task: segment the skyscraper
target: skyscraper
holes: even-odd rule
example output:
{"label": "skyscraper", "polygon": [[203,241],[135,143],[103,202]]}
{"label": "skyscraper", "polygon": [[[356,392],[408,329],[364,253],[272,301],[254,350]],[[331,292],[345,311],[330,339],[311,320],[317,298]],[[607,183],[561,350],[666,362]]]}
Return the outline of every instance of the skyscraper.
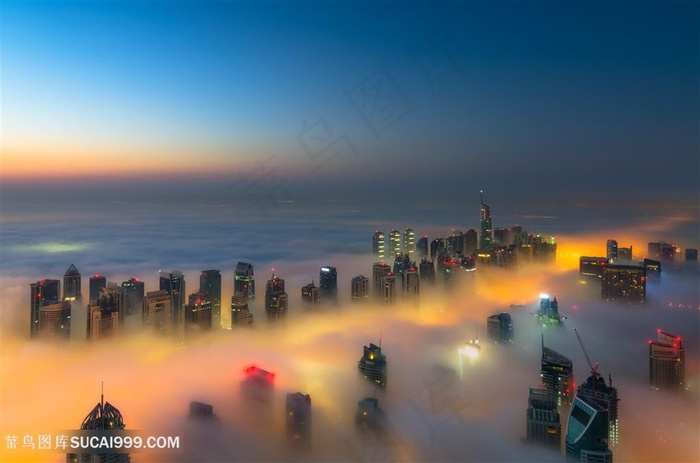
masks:
{"label": "skyscraper", "polygon": [[567,424],[566,445],[567,460],[574,461],[604,463],[612,463],[612,453],[609,449],[607,440],[608,428],[608,413],[604,406],[583,396],[576,396],[572,404]]}
{"label": "skyscraper", "polygon": [[253,316],[250,312],[246,295],[244,291],[236,291],[232,297],[231,306],[231,324],[232,328],[239,327],[250,327],[253,323]]}
{"label": "skyscraper", "polygon": [[644,267],[640,266],[618,265],[606,265],[602,267],[602,280],[601,288],[602,298],[608,300],[620,300],[644,303],[646,296],[646,277]]}
{"label": "skyscraper", "polygon": [[403,250],[405,254],[409,255],[415,252],[415,233],[411,228],[406,228],[403,235]]}
{"label": "skyscraper", "polygon": [[479,249],[483,252],[490,253],[492,249],[493,243],[492,221],[490,207],[484,203],[483,196],[483,190],[480,195],[481,204],[480,215],[480,238]]}
{"label": "skyscraper", "polygon": [[420,279],[425,283],[429,285],[435,285],[435,267],[433,261],[423,258],[419,265],[419,271]]}
{"label": "skyscraper", "polygon": [[384,387],[386,386],[386,379],[387,365],[386,356],[382,354],[381,347],[371,343],[363,348],[363,355],[358,362],[358,369],[363,376],[370,381],[379,386]]}
{"label": "skyscraper", "polygon": [[511,316],[507,313],[503,312],[501,313],[492,315],[487,318],[487,336],[493,341],[497,343],[513,343],[513,325]]}
{"label": "skyscraper", "polygon": [[160,285],[159,289],[165,291],[171,297],[172,317],[173,328],[176,329],[182,325],[185,300],[186,288],[184,276],[182,272],[178,270],[175,270],[170,273],[160,271]]}
{"label": "skyscraper", "polygon": [[351,298],[353,302],[367,301],[369,297],[369,279],[363,275],[359,275],[352,278],[351,283]]}
{"label": "skyscraper", "polygon": [[320,292],[318,287],[312,282],[302,287],[301,292],[301,296],[302,302],[306,305],[314,305],[320,303]]}
{"label": "skyscraper", "polygon": [[39,331],[38,337],[44,340],[70,340],[71,310],[71,305],[69,301],[65,300],[53,304],[45,305],[40,308]]}
{"label": "skyscraper", "polygon": [[618,259],[618,242],[612,239],[608,239],[606,245],[606,255],[608,262],[613,263]]}
{"label": "skyscraper", "polygon": [[238,262],[234,274],[234,294],[238,292],[245,292],[247,299],[255,299],[255,282],[253,266],[252,264],[245,262]]}
{"label": "skyscraper", "polygon": [[76,266],[72,263],[65,272],[63,280],[63,301],[81,301],[82,297],[81,290],[81,275]]}
{"label": "skyscraper", "polygon": [[89,280],[89,302],[100,297],[100,293],[102,288],[106,287],[107,281],[106,277],[102,275],[96,274],[91,276]]}
{"label": "skyscraper", "polygon": [[420,259],[429,257],[429,245],[428,236],[424,235],[423,237],[419,238],[416,244],[416,248],[417,258],[421,258]]}
{"label": "skyscraper", "polygon": [[380,278],[380,299],[383,303],[387,304],[391,304],[395,301],[396,293],[396,282],[395,275],[391,272],[383,274]]}
{"label": "skyscraper", "polygon": [[[100,401],[90,412],[84,419],[79,430],[97,430],[101,431],[118,430],[124,430],[125,428],[123,417],[119,410],[108,402],[104,403],[104,395],[101,395]],[[72,453],[67,455],[66,459],[67,463],[127,463],[131,462],[129,454],[121,453],[84,453],[80,454]]]}
{"label": "skyscraper", "polygon": [[385,254],[385,237],[384,233],[380,231],[376,231],[373,236],[373,256],[380,258],[384,258]]}
{"label": "skyscraper", "polygon": [[323,266],[320,270],[320,296],[324,299],[328,299],[335,300],[337,297],[337,272],[335,267]]}
{"label": "skyscraper", "polygon": [[399,254],[401,251],[401,234],[398,230],[392,229],[390,232],[389,253],[389,256],[392,258]]}
{"label": "skyscraper", "polygon": [[601,278],[603,273],[603,269],[608,263],[607,257],[597,257],[581,256],[579,259],[579,269],[580,275],[587,276],[593,276]]}
{"label": "skyscraper", "polygon": [[206,294],[211,302],[211,310],[212,326],[216,329],[221,329],[221,275],[219,270],[213,269],[202,271],[200,275],[200,290]]}
{"label": "skyscraper", "polygon": [[445,240],[442,238],[437,238],[432,240],[430,244],[430,258],[433,260],[440,257],[442,254],[446,253]]}
{"label": "skyscraper", "polygon": [[311,438],[311,398],[309,394],[295,393],[288,393],[286,399],[286,432],[288,440],[292,443],[304,447],[309,447]]}
{"label": "skyscraper", "polygon": [[188,303],[185,308],[185,329],[190,332],[197,331],[210,331],[212,327],[213,311],[213,303],[208,292],[200,290],[188,296]]}
{"label": "skyscraper", "polygon": [[529,393],[527,415],[527,441],[547,447],[557,451],[561,451],[561,424],[556,395],[546,389],[534,389],[531,387]]}
{"label": "skyscraper", "polygon": [[403,274],[405,270],[415,265],[415,263],[412,263],[409,255],[405,254],[399,253],[395,258],[393,266],[393,272],[397,277],[397,278],[401,279]]}
{"label": "skyscraper", "polygon": [[603,378],[594,369],[594,373],[584,382],[577,388],[577,396],[583,397],[589,401],[594,401],[600,404],[607,410],[608,420],[608,428],[607,441],[610,448],[616,447],[619,441],[618,398],[617,389],[612,386],[611,379],[608,386]]}
{"label": "skyscraper", "polygon": [[132,276],[129,280],[122,282],[121,286],[125,293],[125,302],[126,314],[129,315],[142,309],[145,293],[144,282],[140,281],[136,278]]}
{"label": "skyscraper", "polygon": [[649,341],[650,384],[653,389],[679,390],[685,387],[685,354],[681,337],[662,331],[657,329],[658,341]]}
{"label": "skyscraper", "polygon": [[30,285],[30,337],[34,338],[39,336],[40,332],[40,310],[42,306],[55,304],[60,302],[60,281],[55,279],[44,279]]}
{"label": "skyscraper", "polygon": [[87,308],[87,340],[96,340],[116,336],[120,333],[124,321],[125,305],[124,291],[119,286],[111,282],[104,288],[102,288],[99,298],[91,300]]}
{"label": "skyscraper", "polygon": [[378,262],[373,265],[373,272],[372,270],[373,280],[374,294],[377,299],[381,299],[382,295],[382,279],[384,275],[391,272],[391,267],[384,262]]}
{"label": "skyscraper", "polygon": [[419,277],[418,270],[415,265],[415,263],[412,263],[412,266],[404,269],[401,276],[402,280],[402,295],[404,298],[413,299],[417,298],[419,294]]}
{"label": "skyscraper", "polygon": [[478,247],[478,236],[477,232],[473,229],[469,229],[464,235],[464,239],[465,243],[464,252],[465,255],[474,255]]}
{"label": "skyscraper", "polygon": [[573,397],[573,374],[572,361],[568,358],[552,349],[545,347],[542,339],[542,349],[541,370],[540,374],[542,381],[542,386],[557,396],[558,403],[570,404]]}
{"label": "skyscraper", "polygon": [[285,282],[273,273],[271,279],[267,281],[265,297],[265,310],[269,319],[276,319],[284,317],[286,315],[288,302],[288,296],[285,290]]}
{"label": "skyscraper", "polygon": [[450,237],[447,238],[447,250],[450,255],[460,254],[464,254],[465,243],[464,239],[464,235],[460,230],[453,229],[451,233]]}
{"label": "skyscraper", "polygon": [[171,333],[173,328],[173,315],[171,299],[167,292],[163,290],[153,291],[147,293],[143,305],[143,324],[158,333],[167,334]]}

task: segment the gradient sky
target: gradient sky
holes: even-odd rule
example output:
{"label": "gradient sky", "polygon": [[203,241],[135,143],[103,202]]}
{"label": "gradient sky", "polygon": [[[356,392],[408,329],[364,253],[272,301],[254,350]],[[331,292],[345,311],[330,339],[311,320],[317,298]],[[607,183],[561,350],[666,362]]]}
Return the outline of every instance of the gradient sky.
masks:
{"label": "gradient sky", "polygon": [[[546,193],[586,191],[611,196],[634,190],[645,199],[661,194],[698,197],[698,3],[694,2],[455,2],[435,4],[395,2],[214,2],[210,3],[166,2],[2,2],[3,177],[7,186],[17,181],[162,177],[199,180],[261,174],[261,162],[271,157],[293,184],[345,185],[350,192],[372,182],[394,185],[425,180],[493,189],[527,188]],[[379,71],[385,88],[400,89],[396,120],[374,136],[359,113],[349,99],[359,100],[358,85]],[[305,121],[312,125],[321,116],[327,124],[330,140],[345,134],[355,147],[322,164],[326,154],[306,153],[297,138]],[[442,43],[434,48],[436,61],[430,61],[427,37]]]}

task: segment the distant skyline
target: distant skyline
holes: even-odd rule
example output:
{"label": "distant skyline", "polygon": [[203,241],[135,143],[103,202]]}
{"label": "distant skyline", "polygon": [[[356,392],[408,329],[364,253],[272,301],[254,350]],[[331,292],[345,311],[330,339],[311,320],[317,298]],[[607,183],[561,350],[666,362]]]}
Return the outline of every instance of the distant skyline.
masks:
{"label": "distant skyline", "polygon": [[[534,197],[610,197],[639,200],[686,197],[697,204],[699,171],[698,10],[697,2],[542,2],[535,2],[353,3],[342,2],[198,3],[137,2],[75,3],[4,2],[2,7],[3,125],[2,176],[6,191],[33,182],[55,191],[79,184],[117,188],[122,181],[162,188],[207,182],[213,190],[225,192],[236,179],[259,177],[261,183],[285,180],[290,195],[316,194],[330,185],[347,195],[360,190],[393,195],[397,186],[410,184],[423,191],[529,190]],[[394,98],[374,104],[375,83]],[[336,140],[341,153],[332,158],[321,149]],[[277,170],[274,175],[261,172],[273,164]]]}

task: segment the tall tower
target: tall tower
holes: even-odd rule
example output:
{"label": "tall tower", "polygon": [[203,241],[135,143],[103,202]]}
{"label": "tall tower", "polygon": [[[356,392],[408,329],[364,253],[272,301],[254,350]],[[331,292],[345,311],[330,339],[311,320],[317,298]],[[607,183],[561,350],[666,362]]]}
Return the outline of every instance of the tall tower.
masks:
{"label": "tall tower", "polygon": [[435,285],[435,270],[434,261],[423,258],[419,265],[419,271],[420,279],[429,285]]}
{"label": "tall tower", "polygon": [[600,404],[607,410],[608,416],[608,429],[607,440],[609,448],[615,448],[619,441],[618,398],[617,389],[612,386],[611,379],[608,386],[605,381],[594,369],[594,373],[583,383],[577,388],[577,396],[585,398],[589,401],[594,401]]}
{"label": "tall tower", "polygon": [[245,292],[247,299],[255,299],[255,280],[253,266],[252,264],[245,262],[238,262],[234,274],[234,294],[238,292]]}
{"label": "tall tower", "polygon": [[363,355],[358,362],[358,370],[364,377],[378,386],[385,387],[386,385],[387,373],[387,363],[386,356],[382,354],[381,347],[370,342],[369,346],[364,346],[363,351]]}
{"label": "tall tower", "polygon": [[567,459],[584,462],[612,463],[612,453],[609,449],[607,440],[608,428],[608,413],[604,406],[583,396],[577,396],[573,401],[567,423],[566,446]]}
{"label": "tall tower", "polygon": [[391,267],[384,262],[378,262],[373,265],[373,271],[372,273],[373,277],[374,295],[379,299],[381,299],[382,291],[382,279],[384,275],[391,272]]}
{"label": "tall tower", "polygon": [[288,303],[288,296],[285,290],[285,282],[273,273],[271,279],[267,281],[265,297],[265,310],[269,319],[275,319],[282,318],[286,315]]}
{"label": "tall tower", "polygon": [[353,302],[366,301],[369,297],[369,279],[362,275],[354,276],[351,282],[351,297]]}
{"label": "tall tower", "polygon": [[402,280],[402,293],[404,298],[414,299],[418,297],[419,293],[419,277],[418,270],[413,262],[409,267],[404,269],[401,276]]}
{"label": "tall tower", "polygon": [[618,258],[618,242],[612,239],[608,239],[606,245],[606,252],[607,258],[609,263],[614,263]]}
{"label": "tall tower", "polygon": [[39,338],[46,340],[70,340],[71,306],[70,301],[62,301],[57,303],[43,306],[40,309],[39,332]]}
{"label": "tall tower", "polygon": [[213,269],[202,271],[200,275],[200,290],[206,294],[211,302],[211,310],[212,326],[216,329],[221,329],[221,275],[219,270]]}
{"label": "tall tower", "polygon": [[385,236],[383,232],[379,231],[375,231],[373,238],[373,256],[380,258],[385,258]]}
{"label": "tall tower", "polygon": [[674,390],[682,389],[685,385],[684,350],[681,337],[662,331],[657,329],[658,341],[649,341],[650,384],[652,388],[657,390],[661,389]]}
{"label": "tall tower", "polygon": [[557,451],[561,450],[561,429],[560,416],[558,411],[557,398],[551,391],[544,389],[536,389],[530,388],[527,413],[527,441],[547,447]]}
{"label": "tall tower", "polygon": [[236,327],[247,327],[253,325],[253,316],[250,312],[247,297],[244,291],[236,291],[232,297],[231,306],[231,325],[232,329]]}
{"label": "tall tower", "polygon": [[144,282],[140,281],[136,278],[132,276],[129,280],[122,282],[121,286],[125,293],[125,302],[126,314],[129,315],[135,313],[141,309],[143,305],[145,293],[145,289]]}
{"label": "tall tower", "polygon": [[125,301],[124,292],[119,285],[111,282],[106,287],[102,289],[99,298],[91,300],[87,307],[87,318],[86,323],[88,340],[95,340],[118,335],[123,324],[125,309]]}
{"label": "tall tower", "polygon": [[416,246],[417,257],[422,259],[429,257],[429,246],[428,237],[429,236],[425,235],[418,239]]}
{"label": "tall tower", "polygon": [[337,272],[336,267],[324,266],[320,268],[320,296],[324,299],[337,299]]}
{"label": "tall tower", "polygon": [[408,255],[415,252],[415,231],[409,228],[406,228],[403,235],[403,248],[404,252]]}
{"label": "tall tower", "polygon": [[320,303],[320,295],[319,288],[312,282],[302,287],[301,292],[302,303],[309,305],[314,305]]}
{"label": "tall tower", "polygon": [[570,404],[573,397],[573,374],[572,361],[568,358],[552,349],[545,347],[542,339],[542,351],[541,370],[542,386],[557,396],[558,400],[558,404]]}
{"label": "tall tower", "polygon": [[387,304],[391,304],[395,301],[396,293],[396,280],[395,276],[391,271],[382,275],[380,279],[380,299],[383,303]]}
{"label": "tall tower", "polygon": [[212,308],[213,304],[208,293],[199,289],[199,292],[189,295],[187,306],[185,308],[185,329],[189,331],[210,331],[212,327]]}
{"label": "tall tower", "polygon": [[601,295],[603,299],[610,300],[623,300],[644,303],[646,296],[646,272],[644,267],[624,265],[619,265],[611,264],[602,267]]}
{"label": "tall tower", "polygon": [[401,252],[401,234],[398,230],[392,229],[390,232],[390,242],[389,247],[390,257],[394,257]]}
{"label": "tall tower", "polygon": [[30,338],[38,337],[40,332],[40,311],[41,307],[58,303],[60,294],[60,281],[55,279],[44,279],[30,285]]}
{"label": "tall tower", "polygon": [[74,301],[81,301],[82,297],[81,290],[81,277],[80,273],[73,263],[71,264],[64,275],[63,282],[63,300],[71,302]]}
{"label": "tall tower", "polygon": [[147,292],[143,304],[143,324],[156,332],[166,334],[171,333],[173,326],[173,315],[171,299],[167,292],[163,290]]}
{"label": "tall tower", "polygon": [[159,289],[165,291],[170,296],[171,300],[173,327],[176,329],[182,325],[184,307],[185,305],[185,299],[186,289],[184,276],[182,272],[178,270],[169,273],[161,271],[159,281],[160,285]]}
{"label": "tall tower", "polygon": [[103,275],[96,274],[91,276],[89,280],[89,302],[100,297],[100,293],[102,289],[106,287],[107,281],[106,277]]}
{"label": "tall tower", "polygon": [[484,203],[483,196],[483,191],[481,191],[480,196],[481,205],[480,214],[480,228],[481,232],[480,237],[479,249],[487,253],[492,251],[493,243],[493,238],[492,221],[490,207]]}

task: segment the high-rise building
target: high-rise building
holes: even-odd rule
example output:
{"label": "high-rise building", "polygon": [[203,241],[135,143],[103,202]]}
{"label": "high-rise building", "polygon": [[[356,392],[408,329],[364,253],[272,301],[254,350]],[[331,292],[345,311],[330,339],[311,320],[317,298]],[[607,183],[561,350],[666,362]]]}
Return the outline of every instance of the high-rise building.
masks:
{"label": "high-rise building", "polygon": [[559,452],[561,449],[561,424],[556,395],[546,389],[536,389],[530,388],[527,413],[527,441],[550,448]]}
{"label": "high-rise building", "polygon": [[402,294],[404,298],[414,299],[418,297],[419,293],[419,277],[418,270],[414,263],[409,267],[404,269],[401,276],[402,280]]}
{"label": "high-rise building", "polygon": [[505,246],[507,247],[513,244],[513,230],[510,228],[497,228],[493,230],[494,234],[494,243],[499,246]]}
{"label": "high-rise building", "polygon": [[606,254],[608,262],[613,263],[617,260],[618,256],[618,242],[612,239],[608,239],[606,245]]}
{"label": "high-rise building", "polygon": [[309,394],[295,393],[288,393],[286,399],[286,433],[287,437],[293,444],[305,447],[310,446],[311,434],[311,398]]}
{"label": "high-rise building", "polygon": [[213,405],[197,401],[191,401],[189,405],[189,417],[198,419],[215,420],[217,419],[217,415],[213,413]]}
{"label": "high-rise building", "polygon": [[351,297],[353,302],[367,301],[369,297],[369,279],[363,275],[359,275],[352,278],[351,283]]}
{"label": "high-rise building", "polygon": [[253,266],[252,264],[245,262],[238,262],[234,275],[234,294],[237,292],[244,292],[249,300],[255,298],[255,282]]}
{"label": "high-rise building", "polygon": [[189,294],[188,303],[185,308],[185,329],[190,332],[195,331],[207,331],[211,330],[213,321],[213,303],[209,295],[209,293],[200,289],[197,293]]}
{"label": "high-rise building", "polygon": [[30,285],[30,337],[34,338],[39,336],[40,332],[40,310],[42,306],[55,304],[60,302],[60,281],[55,279],[44,279]]}
{"label": "high-rise building", "polygon": [[600,404],[607,410],[608,418],[608,429],[607,440],[609,448],[615,448],[619,442],[618,397],[616,388],[612,387],[611,379],[608,386],[603,378],[594,369],[594,373],[584,382],[577,388],[577,396],[583,397],[590,401],[594,401]]}
{"label": "high-rise building", "polygon": [[411,228],[406,228],[403,235],[403,250],[405,254],[409,255],[415,252],[415,233]]}
{"label": "high-rise building", "polygon": [[420,279],[425,283],[429,285],[435,285],[435,270],[434,261],[423,258],[419,265],[419,271]]}
{"label": "high-rise building", "polygon": [[398,255],[401,251],[401,234],[398,230],[392,229],[390,232],[389,250],[390,252],[389,256],[392,258]]}
{"label": "high-rise building", "polygon": [[631,244],[629,247],[625,247],[619,246],[617,249],[617,254],[616,263],[627,263],[632,262],[633,258],[633,247]]}
{"label": "high-rise building", "polygon": [[320,270],[320,277],[319,286],[320,296],[324,299],[328,299],[333,300],[337,299],[337,271],[335,267],[323,266]]}
{"label": "high-rise building", "polygon": [[379,231],[375,231],[373,238],[373,256],[380,258],[385,258],[385,236],[383,232]]}
{"label": "high-rise building", "polygon": [[265,297],[265,310],[269,319],[276,319],[284,317],[286,315],[288,303],[288,296],[285,290],[285,282],[273,273],[271,279],[267,281]]}
{"label": "high-rise building", "polygon": [[156,332],[166,334],[170,333],[173,328],[173,315],[171,299],[167,292],[163,290],[148,292],[144,300],[142,316],[144,325]]}
{"label": "high-rise building", "polygon": [[652,282],[656,283],[660,282],[661,276],[662,267],[660,262],[655,260],[645,258],[643,261],[643,265],[645,270],[645,274],[647,278],[647,282]]}
{"label": "high-rise building", "polygon": [[601,291],[603,299],[610,300],[624,300],[632,302],[644,302],[646,297],[646,278],[644,266],[616,265],[612,264],[603,266]]}
{"label": "high-rise building", "polygon": [[657,242],[648,242],[648,257],[656,260],[660,260],[670,262],[677,260],[680,256],[680,250],[678,246],[673,244],[668,243],[664,241]]}
{"label": "high-rise building", "polygon": [[63,280],[63,300],[71,302],[74,301],[81,301],[82,297],[81,290],[81,275],[77,268],[74,264],[71,264],[65,272]]}
{"label": "high-rise building", "polygon": [[212,326],[216,329],[221,329],[221,275],[220,270],[211,269],[202,271],[200,275],[200,290],[207,294],[211,303]]}
{"label": "high-rise building", "polygon": [[119,335],[124,320],[125,306],[125,301],[124,292],[120,286],[114,283],[109,282],[106,287],[101,290],[99,298],[91,300],[87,308],[87,314],[86,327],[87,339],[91,341],[115,336]]}
{"label": "high-rise building", "polygon": [[[125,425],[123,417],[119,410],[108,402],[104,403],[104,395],[102,395],[100,401],[90,412],[84,419],[79,430],[106,431],[125,430]],[[129,454],[121,453],[72,453],[67,455],[66,462],[69,463],[127,463],[131,462]]]}
{"label": "high-rise building", "polygon": [[474,255],[478,247],[478,235],[475,229],[469,229],[464,236],[465,245],[464,250],[464,255]]}
{"label": "high-rise building", "polygon": [[89,302],[100,297],[101,290],[107,286],[107,280],[105,276],[97,274],[94,275],[89,278]]}
{"label": "high-rise building", "polygon": [[541,379],[541,385],[557,396],[558,404],[570,404],[574,394],[573,385],[573,365],[571,360],[563,355],[545,346],[542,340]]}
{"label": "high-rise building", "polygon": [[301,296],[302,302],[306,305],[312,305],[320,303],[320,292],[318,287],[312,282],[302,287],[301,292]]}
{"label": "high-rise building", "polygon": [[493,245],[493,240],[492,221],[490,207],[484,203],[483,196],[483,190],[480,196],[481,203],[480,216],[480,236],[479,249],[483,252],[490,253]]}
{"label": "high-rise building", "polygon": [[395,301],[396,293],[396,282],[395,275],[391,272],[382,275],[380,279],[380,299],[383,303],[387,304],[391,304]]}
{"label": "high-rise building", "polygon": [[70,340],[71,310],[71,305],[69,301],[65,300],[53,304],[45,305],[40,307],[39,326],[39,332],[38,337],[44,340]]}
{"label": "high-rise building", "polygon": [[593,257],[581,256],[579,260],[579,265],[580,275],[587,276],[595,276],[601,278],[603,273],[603,269],[608,263],[607,257]]}
{"label": "high-rise building", "polygon": [[679,390],[685,387],[685,354],[681,337],[659,330],[657,332],[658,337],[657,341],[649,341],[650,384],[653,389]]}
{"label": "high-rise building", "polygon": [[232,297],[231,306],[231,322],[232,328],[239,327],[247,327],[253,325],[253,316],[250,312],[246,295],[244,291],[236,291]]}
{"label": "high-rise building", "polygon": [[451,236],[447,238],[447,250],[450,255],[460,254],[464,254],[465,242],[464,235],[461,231],[453,229],[451,233]]}
{"label": "high-rise building", "polygon": [[609,449],[607,440],[608,428],[608,413],[604,406],[583,396],[576,396],[572,404],[567,424],[566,445],[567,460],[574,461],[589,462],[612,463],[612,453]]}
{"label": "high-rise building", "polygon": [[179,270],[175,270],[169,273],[161,271],[159,281],[160,285],[159,289],[167,292],[171,299],[173,327],[177,329],[182,325],[185,302],[186,287],[183,273]]}
{"label": "high-rise building", "polygon": [[446,254],[446,246],[444,238],[437,238],[432,240],[430,244],[430,258],[433,260],[438,259],[440,255]]}
{"label": "high-rise building", "polygon": [[356,426],[362,429],[370,429],[379,430],[383,413],[378,404],[378,399],[374,397],[366,397],[359,401],[355,416],[355,422]]}
{"label": "high-rise building", "polygon": [[492,315],[487,318],[487,336],[493,341],[497,343],[513,343],[513,323],[510,314],[503,312],[501,313]]}
{"label": "high-rise building", "polygon": [[358,362],[358,369],[363,376],[370,381],[379,386],[384,387],[386,386],[386,379],[387,365],[386,356],[382,354],[381,347],[371,343],[363,348],[363,355]]}
{"label": "high-rise building", "polygon": [[381,299],[382,295],[382,279],[386,274],[391,273],[391,267],[384,262],[378,262],[373,265],[373,280],[374,294],[377,299]]}
{"label": "high-rise building", "polygon": [[416,249],[417,257],[421,259],[429,257],[429,247],[428,236],[426,235],[420,238],[419,238],[416,244]]}
{"label": "high-rise building", "polygon": [[129,280],[122,282],[121,286],[125,293],[125,304],[126,314],[129,315],[142,309],[145,292],[144,282],[140,281],[136,278],[132,276]]}
{"label": "high-rise building", "polygon": [[408,269],[412,266],[415,266],[415,263],[412,263],[409,255],[400,253],[395,257],[393,268],[393,272],[400,280],[404,272],[404,269]]}

